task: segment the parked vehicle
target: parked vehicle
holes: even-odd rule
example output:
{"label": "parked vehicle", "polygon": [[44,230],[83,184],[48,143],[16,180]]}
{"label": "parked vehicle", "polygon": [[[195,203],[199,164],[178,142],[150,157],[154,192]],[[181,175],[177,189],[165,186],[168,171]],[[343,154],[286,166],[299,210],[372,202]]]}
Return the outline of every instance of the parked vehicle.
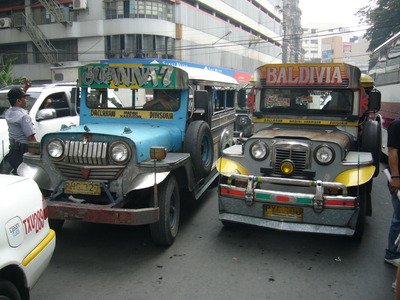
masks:
{"label": "parked vehicle", "polygon": [[254,115],[255,133],[241,144],[225,149],[217,165],[221,175],[219,187],[219,218],[223,224],[244,223],[282,230],[331,234],[351,236],[359,239],[362,235],[366,215],[372,215],[371,198],[372,178],[378,174],[381,149],[381,127],[378,121],[370,119],[370,112],[378,112],[380,105],[380,93],[376,90],[371,90],[368,95],[360,83],[361,71],[356,67],[345,64],[267,64],[255,70]]}
{"label": "parked vehicle", "polygon": [[[28,93],[31,95],[27,97],[28,110],[34,124],[36,132],[36,137],[39,141],[46,133],[59,130],[64,126],[69,127],[78,125],[79,121],[79,117],[75,107],[75,103],[74,90],[76,90],[76,83],[65,83],[61,84],[54,84],[34,85],[29,88]],[[0,173],[10,174],[12,171],[12,167],[8,161],[9,144],[8,133],[8,126],[4,116],[6,110],[11,106],[6,95],[11,87],[0,89],[0,137],[1,141],[0,148]],[[46,107],[46,99],[51,99],[52,103],[50,107]]]}
{"label": "parked vehicle", "polygon": [[[178,232],[181,201],[187,201],[190,195],[197,200],[218,175],[214,164],[223,149],[233,144],[233,131],[238,82],[231,77],[210,71],[192,68],[181,68],[159,64],[133,64],[111,63],[107,64],[91,64],[80,68],[81,103],[80,110],[80,125],[73,128],[69,127],[57,132],[46,134],[41,141],[40,154],[27,153],[24,157],[24,162],[19,168],[19,175],[34,177],[42,190],[49,192],[48,203],[50,221],[60,228],[64,220],[133,225],[150,224],[151,234],[156,244],[171,245]],[[110,103],[107,88],[113,88],[120,101]]]}
{"label": "parked vehicle", "polygon": [[400,31],[394,35],[394,36],[383,43],[372,52],[370,56],[369,68],[368,73],[372,78],[376,86],[380,91],[382,95],[382,107],[375,119],[380,121],[382,125],[382,152],[387,159],[388,152],[387,145],[387,129],[394,120],[400,117],[400,103],[399,99],[400,87]]}
{"label": "parked vehicle", "polygon": [[29,299],[29,292],[38,280],[48,265],[52,257],[56,242],[55,232],[50,229],[47,216],[47,210],[46,203],[36,183],[31,179],[18,176],[0,174],[0,222],[3,228],[0,235],[0,299]]}

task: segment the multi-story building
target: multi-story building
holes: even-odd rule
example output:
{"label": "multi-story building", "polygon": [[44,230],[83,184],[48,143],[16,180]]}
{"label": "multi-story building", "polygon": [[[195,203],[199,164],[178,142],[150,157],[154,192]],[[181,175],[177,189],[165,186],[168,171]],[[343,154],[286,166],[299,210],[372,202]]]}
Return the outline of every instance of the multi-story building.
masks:
{"label": "multi-story building", "polygon": [[60,66],[79,65],[103,60],[144,58],[169,59],[251,72],[258,66],[272,61],[280,62],[279,55],[282,51],[281,47],[283,34],[281,0],[58,0],[14,0],[12,1],[0,1],[0,56],[2,60],[14,59],[13,71],[15,76],[25,75],[34,80],[47,80],[51,79],[50,66]]}
{"label": "multi-story building", "polygon": [[317,24],[305,25],[303,37],[304,61],[318,63],[318,62],[327,63],[335,62],[336,63],[348,63],[358,66],[363,72],[367,72],[369,57],[369,53],[367,53],[368,45],[368,41],[359,36],[355,36],[351,28],[341,27],[337,24],[323,23],[325,24]]}

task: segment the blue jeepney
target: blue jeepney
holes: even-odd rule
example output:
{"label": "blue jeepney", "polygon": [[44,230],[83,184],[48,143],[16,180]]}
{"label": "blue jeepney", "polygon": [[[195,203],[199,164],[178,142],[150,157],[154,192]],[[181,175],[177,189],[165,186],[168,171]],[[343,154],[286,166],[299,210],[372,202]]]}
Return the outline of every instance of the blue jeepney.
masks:
{"label": "blue jeepney", "polygon": [[[81,67],[79,72],[80,98],[80,126],[67,127],[57,132],[46,134],[40,142],[40,153],[27,153],[18,171],[19,175],[33,178],[47,196],[50,223],[61,228],[64,220],[133,225],[150,224],[151,233],[155,244],[171,245],[177,234],[179,225],[180,203],[191,198],[198,199],[217,177],[215,162],[224,149],[232,145],[238,84],[235,79],[212,71],[159,64],[128,64],[111,63],[107,64],[92,64]],[[110,88],[117,97],[110,98]]]}

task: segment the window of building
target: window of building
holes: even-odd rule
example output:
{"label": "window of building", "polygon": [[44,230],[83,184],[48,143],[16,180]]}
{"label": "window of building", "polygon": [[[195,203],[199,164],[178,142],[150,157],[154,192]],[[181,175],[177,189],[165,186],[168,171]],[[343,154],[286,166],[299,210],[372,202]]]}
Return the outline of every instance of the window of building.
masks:
{"label": "window of building", "polygon": [[173,21],[173,3],[163,0],[119,0],[111,2],[106,2],[106,19],[127,18],[144,18],[161,19],[171,21]]}
{"label": "window of building", "polygon": [[106,52],[107,58],[162,58],[166,59],[174,57],[174,39],[168,37],[155,35],[150,35],[135,34],[131,35],[115,35],[106,37]]}
{"label": "window of building", "polygon": [[[52,45],[57,49],[57,53],[55,53],[57,62],[58,61],[77,61],[78,59],[78,51],[77,42],[76,38],[71,40],[67,40],[51,41]],[[47,61],[37,48],[38,47],[34,46],[34,52],[35,62],[38,63],[46,63]]]}
{"label": "window of building", "polygon": [[13,45],[0,45],[0,55],[3,61],[13,60],[13,64],[24,64],[28,63],[27,45],[25,44],[15,44]]}
{"label": "window of building", "polygon": [[[45,7],[41,6],[40,7],[36,7],[32,8],[32,13],[31,15],[33,20],[35,24],[40,25],[44,24],[57,23],[57,21],[54,17]],[[66,6],[61,6],[59,9],[58,7],[60,15],[64,21],[76,21],[76,18],[75,11],[71,10],[67,3]]]}

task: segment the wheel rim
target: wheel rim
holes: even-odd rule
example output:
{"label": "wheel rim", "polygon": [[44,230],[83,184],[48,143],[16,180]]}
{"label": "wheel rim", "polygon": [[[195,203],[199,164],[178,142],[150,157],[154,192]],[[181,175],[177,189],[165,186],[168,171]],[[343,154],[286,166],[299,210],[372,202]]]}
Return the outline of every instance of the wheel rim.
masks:
{"label": "wheel rim", "polygon": [[207,136],[204,136],[202,140],[201,149],[201,154],[202,160],[204,163],[204,165],[208,165],[210,163],[211,155],[210,142]]}
{"label": "wheel rim", "polygon": [[171,198],[169,212],[170,228],[173,229],[176,227],[176,204],[175,195],[176,194],[172,193]]}

